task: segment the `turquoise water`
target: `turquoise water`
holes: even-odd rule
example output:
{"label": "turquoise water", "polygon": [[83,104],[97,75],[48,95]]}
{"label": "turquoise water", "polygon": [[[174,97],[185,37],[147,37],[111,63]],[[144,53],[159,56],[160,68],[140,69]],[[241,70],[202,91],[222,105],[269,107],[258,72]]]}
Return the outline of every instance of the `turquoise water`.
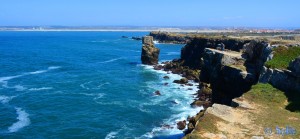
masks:
{"label": "turquoise water", "polygon": [[[0,138],[125,138],[151,138],[157,136],[183,133],[174,127],[173,129],[165,128],[161,125],[168,125],[175,126],[176,121],[185,119],[189,115],[194,114],[198,111],[189,106],[192,100],[192,95],[198,88],[194,86],[192,91],[171,82],[181,76],[154,71],[151,67],[140,64],[141,42],[121,37],[122,36],[144,36],[149,32],[0,32],[0,131]],[[161,50],[160,61],[169,60],[180,57],[180,49],[184,45],[156,44]],[[154,96],[153,91],[161,90],[162,96]],[[163,80],[164,75],[170,76],[170,80]],[[166,86],[162,84],[166,82],[170,84]],[[171,103],[175,100],[178,104]]]}

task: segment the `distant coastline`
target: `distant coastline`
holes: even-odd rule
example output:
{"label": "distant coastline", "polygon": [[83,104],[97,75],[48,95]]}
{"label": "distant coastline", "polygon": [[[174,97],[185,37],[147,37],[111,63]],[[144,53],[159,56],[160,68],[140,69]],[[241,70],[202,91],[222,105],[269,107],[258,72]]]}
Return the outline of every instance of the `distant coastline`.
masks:
{"label": "distant coastline", "polygon": [[40,30],[36,29],[13,29],[11,30],[0,30],[1,31],[16,31],[20,32],[24,31],[24,32],[28,31],[45,32],[51,32],[49,31],[58,32],[62,31],[75,32],[93,32],[91,31],[98,32],[150,32],[154,31],[169,32],[176,32],[197,33],[213,33],[230,32],[236,32],[232,30],[185,30],[167,29],[132,29],[44,29]]}
{"label": "distant coastline", "polygon": [[264,28],[256,27],[258,28],[250,27],[183,27],[146,27],[130,27],[132,26],[124,27],[113,26],[111,27],[84,27],[79,26],[79,27],[57,26],[0,26],[0,31],[58,31],[80,31],[89,31],[110,32],[149,32],[153,31],[170,32],[177,32],[198,33],[222,33],[247,32],[268,33],[281,32],[285,32],[289,33],[298,31],[297,29],[281,28]]}

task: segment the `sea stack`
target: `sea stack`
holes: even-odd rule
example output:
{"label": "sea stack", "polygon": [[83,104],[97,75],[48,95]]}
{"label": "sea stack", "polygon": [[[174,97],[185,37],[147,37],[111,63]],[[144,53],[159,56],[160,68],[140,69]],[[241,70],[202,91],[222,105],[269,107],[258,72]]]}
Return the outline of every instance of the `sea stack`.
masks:
{"label": "sea stack", "polygon": [[143,36],[142,42],[143,42],[141,58],[142,64],[150,65],[154,65],[158,64],[158,58],[160,51],[160,49],[155,47],[153,41],[153,37],[151,36],[145,36],[144,38]]}

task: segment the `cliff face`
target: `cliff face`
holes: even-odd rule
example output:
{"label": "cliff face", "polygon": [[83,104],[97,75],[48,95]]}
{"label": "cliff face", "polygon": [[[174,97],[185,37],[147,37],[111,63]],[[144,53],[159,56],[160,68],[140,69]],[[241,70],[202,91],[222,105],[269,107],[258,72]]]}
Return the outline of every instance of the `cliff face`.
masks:
{"label": "cliff face", "polygon": [[193,68],[197,69],[201,69],[201,64],[203,61],[201,58],[203,57],[205,48],[212,48],[216,49],[220,44],[224,44],[226,49],[234,51],[240,51],[243,47],[246,44],[250,42],[250,40],[245,40],[229,39],[225,39],[203,38],[195,38],[185,46],[182,48],[181,53],[181,58],[184,62],[184,65]]}
{"label": "cliff face", "polygon": [[257,82],[263,65],[271,51],[268,51],[268,48],[265,42],[252,41],[243,45],[242,52],[226,51],[222,51],[214,49],[206,48],[203,54],[203,63],[201,72],[200,77],[200,81],[206,83],[210,84],[213,91],[212,94],[212,103],[217,103],[230,105],[233,98],[241,96],[245,92],[249,90],[253,84]]}
{"label": "cliff face", "polygon": [[187,36],[183,34],[173,34],[165,32],[150,32],[150,37],[151,35],[154,39],[155,40],[161,43],[167,43],[182,44],[186,44],[190,39],[191,41],[192,37]]}
{"label": "cliff face", "polygon": [[212,94],[212,103],[230,104],[232,99],[235,97],[242,95],[242,93],[250,89],[251,85],[255,83],[255,77],[252,73],[248,73],[244,65],[246,60],[242,58],[242,54],[233,52],[226,52],[208,48],[206,48],[204,54],[204,62],[201,73],[200,77],[200,81],[210,84],[213,91]]}
{"label": "cliff face", "polygon": [[160,50],[154,46],[153,41],[153,37],[149,36],[145,36],[144,38],[143,36],[143,42],[141,58],[142,64],[153,65],[154,65],[158,64],[158,59],[160,51]]}

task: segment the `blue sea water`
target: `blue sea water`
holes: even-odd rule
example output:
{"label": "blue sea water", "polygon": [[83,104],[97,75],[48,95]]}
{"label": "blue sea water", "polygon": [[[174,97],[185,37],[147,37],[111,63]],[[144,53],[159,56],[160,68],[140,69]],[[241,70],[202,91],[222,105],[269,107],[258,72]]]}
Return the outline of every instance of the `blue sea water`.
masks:
{"label": "blue sea water", "polygon": [[[189,104],[193,101],[192,95],[197,90],[197,86],[185,87],[172,83],[174,79],[180,79],[179,75],[168,74],[162,71],[155,71],[152,67],[143,65],[140,61],[141,49],[141,41],[132,40],[128,38],[121,38],[121,36],[141,36],[149,34],[149,32],[0,32],[0,138],[99,138],[103,139],[118,138],[149,138],[160,136],[179,134],[183,132],[176,128],[176,121],[185,119],[189,115],[195,114],[199,109],[191,108]],[[170,60],[180,57],[180,51],[183,45],[167,44],[156,44],[161,50],[160,61]],[[160,90],[161,96],[152,95],[156,90]],[[170,81],[162,78],[166,75],[170,76]],[[174,128],[167,128],[163,125],[169,125]],[[162,84],[170,83],[166,86]]]}

